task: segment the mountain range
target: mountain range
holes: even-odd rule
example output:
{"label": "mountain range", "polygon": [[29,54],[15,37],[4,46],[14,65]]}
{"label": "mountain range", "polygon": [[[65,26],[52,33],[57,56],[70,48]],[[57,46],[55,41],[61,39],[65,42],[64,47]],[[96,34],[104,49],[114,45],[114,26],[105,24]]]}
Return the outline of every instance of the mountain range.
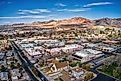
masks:
{"label": "mountain range", "polygon": [[93,25],[93,21],[85,18],[79,17],[75,17],[73,18],[61,20],[52,20],[44,22],[34,22],[33,21],[32,26],[36,26],[47,27],[51,27],[64,26],[69,26],[73,25],[71,26],[78,25],[82,25],[82,24],[90,26],[91,25]]}
{"label": "mountain range", "polygon": [[70,25],[68,26],[73,25],[71,26],[76,25],[85,25],[90,26],[99,25],[103,26],[116,27],[121,27],[121,18],[104,18],[95,20],[91,20],[86,18],[79,17],[75,17],[73,18],[61,20],[52,20],[44,22],[33,22],[32,24],[33,26],[37,26],[46,27],[44,26],[48,27],[46,26],[51,27],[51,26],[54,27],[59,26],[63,26],[63,25],[67,26]]}
{"label": "mountain range", "polygon": [[56,27],[64,27],[62,26],[66,27],[64,26],[68,27],[69,26],[70,27],[75,26],[86,25],[87,27],[92,26],[98,25],[102,26],[117,27],[121,28],[121,18],[104,18],[100,19],[92,20],[86,18],[80,17],[74,17],[74,18],[59,20],[53,20],[42,22],[35,22],[28,24],[24,23],[20,23],[11,25],[3,25],[6,26],[10,27],[8,26],[15,27],[27,26],[38,27],[49,27],[47,28]]}

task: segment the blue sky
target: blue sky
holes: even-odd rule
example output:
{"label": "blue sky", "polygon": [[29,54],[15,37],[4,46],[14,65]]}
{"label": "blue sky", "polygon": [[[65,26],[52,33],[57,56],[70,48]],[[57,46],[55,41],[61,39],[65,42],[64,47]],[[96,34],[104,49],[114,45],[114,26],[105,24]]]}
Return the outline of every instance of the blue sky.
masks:
{"label": "blue sky", "polygon": [[41,21],[45,21],[53,19],[57,20],[58,19],[63,19],[70,18],[78,16],[87,18],[92,19],[96,19],[106,17],[113,18],[117,18],[121,17],[121,1],[119,0],[0,0],[0,24],[9,24],[23,22],[28,22]]}

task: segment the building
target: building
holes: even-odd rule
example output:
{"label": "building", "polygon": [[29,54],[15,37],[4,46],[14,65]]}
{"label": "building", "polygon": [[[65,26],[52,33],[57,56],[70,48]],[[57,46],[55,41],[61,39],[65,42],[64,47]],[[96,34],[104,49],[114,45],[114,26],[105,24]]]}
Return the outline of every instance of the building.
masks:
{"label": "building", "polygon": [[90,49],[84,49],[80,51],[78,51],[74,54],[72,56],[76,59],[81,60],[81,62],[85,62],[93,59],[101,56],[104,55],[101,51],[94,50]]}
{"label": "building", "polygon": [[52,67],[50,68],[52,72],[54,72],[61,71],[68,68],[68,62],[67,61],[61,62],[60,62],[56,60],[52,60]]}
{"label": "building", "polygon": [[65,69],[65,70],[68,69],[69,66],[67,65],[69,65],[67,61],[61,62],[57,60],[53,59],[49,59],[48,62],[50,65],[48,72],[50,69],[51,73],[56,72],[60,72]]}
{"label": "building", "polygon": [[80,79],[80,76],[85,74],[85,71],[83,69],[79,68],[76,68],[72,70],[72,74],[76,79]]}
{"label": "building", "polygon": [[58,41],[54,42],[50,42],[44,43],[44,47],[46,48],[50,48],[59,47],[65,46],[65,42],[63,41]]}
{"label": "building", "polygon": [[7,51],[6,56],[8,57],[12,56],[13,52],[14,51]]}
{"label": "building", "polygon": [[102,51],[107,52],[111,52],[116,51],[117,48],[106,44],[103,44],[99,45],[98,49],[100,49]]}
{"label": "building", "polygon": [[20,74],[18,69],[12,69],[14,70],[10,70],[11,76],[12,81],[18,81],[20,76],[22,75]]}
{"label": "building", "polygon": [[6,64],[5,53],[1,52],[0,53],[0,66],[5,65],[3,66],[8,66]]}
{"label": "building", "polygon": [[8,72],[0,72],[0,81],[9,81],[8,74]]}
{"label": "building", "polygon": [[51,55],[58,55],[62,53],[62,52],[67,54],[71,54],[75,52],[76,51],[78,51],[82,49],[83,47],[81,45],[75,44],[71,44],[67,45],[63,46],[65,47],[54,48],[50,49],[46,49],[46,52]]}
{"label": "building", "polygon": [[69,76],[69,72],[64,70],[61,72],[62,74],[60,77],[61,80],[64,81],[71,81],[71,77]]}

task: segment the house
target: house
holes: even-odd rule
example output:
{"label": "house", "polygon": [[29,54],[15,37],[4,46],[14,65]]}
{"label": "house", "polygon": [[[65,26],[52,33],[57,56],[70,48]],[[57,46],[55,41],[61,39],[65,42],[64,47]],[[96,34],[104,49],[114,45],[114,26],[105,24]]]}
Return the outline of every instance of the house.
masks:
{"label": "house", "polygon": [[18,77],[20,77],[22,75],[20,74],[18,69],[12,69],[14,70],[10,70],[11,76],[12,81],[15,81],[19,79]]}
{"label": "house", "polygon": [[63,69],[67,69],[68,68],[68,64],[65,60],[65,62],[61,62],[55,61],[53,63],[53,67],[52,65],[51,69],[53,72],[62,71]]}
{"label": "house", "polygon": [[69,72],[64,70],[62,72],[62,76],[60,76],[60,79],[63,81],[71,81],[71,77],[69,76]]}
{"label": "house", "polygon": [[5,54],[6,53],[0,52],[0,60],[4,60]]}
{"label": "house", "polygon": [[8,57],[12,56],[13,52],[14,51],[7,51],[6,56]]}
{"label": "house", "polygon": [[68,62],[67,61],[61,62],[60,62],[56,60],[52,59],[51,61],[52,65],[50,69],[52,72],[56,72],[64,70],[64,69],[68,69],[69,65],[68,67]]}
{"label": "house", "polygon": [[0,81],[9,81],[8,76],[8,72],[1,72],[0,75]]}
{"label": "house", "polygon": [[24,72],[23,75],[23,79],[26,80],[30,81],[30,78],[26,72]]}
{"label": "house", "polygon": [[2,65],[7,66],[5,58],[4,60],[1,60],[0,63],[0,68]]}
{"label": "house", "polygon": [[80,76],[83,75],[84,75],[85,71],[83,69],[79,68],[76,68],[72,70],[72,74],[76,79],[80,79]]}

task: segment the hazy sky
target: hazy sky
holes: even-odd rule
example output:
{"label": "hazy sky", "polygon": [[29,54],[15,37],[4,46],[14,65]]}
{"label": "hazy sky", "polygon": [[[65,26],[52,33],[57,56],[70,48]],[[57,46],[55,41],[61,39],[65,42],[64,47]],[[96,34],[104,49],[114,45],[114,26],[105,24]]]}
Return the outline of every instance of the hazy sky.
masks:
{"label": "hazy sky", "polygon": [[121,17],[121,0],[0,0],[0,24],[7,24],[12,23],[25,22],[42,21],[44,21],[54,19],[62,19],[74,17],[78,16],[87,18],[92,19],[102,18],[105,17],[116,18]]}

